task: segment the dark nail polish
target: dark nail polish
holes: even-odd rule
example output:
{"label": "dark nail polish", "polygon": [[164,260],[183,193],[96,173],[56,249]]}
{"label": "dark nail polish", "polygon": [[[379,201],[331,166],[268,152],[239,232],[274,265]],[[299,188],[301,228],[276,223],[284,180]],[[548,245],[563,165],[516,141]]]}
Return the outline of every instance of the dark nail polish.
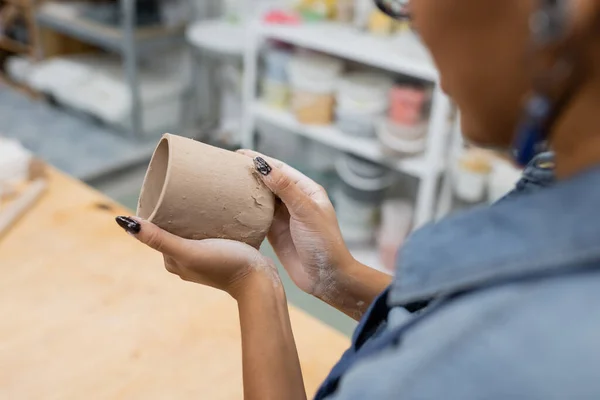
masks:
{"label": "dark nail polish", "polygon": [[139,233],[141,229],[141,225],[136,221],[128,217],[120,216],[119,216],[115,218],[115,219],[118,225],[128,232],[128,233],[137,234]]}
{"label": "dark nail polish", "polygon": [[265,176],[269,174],[272,170],[272,169],[266,161],[261,157],[257,157],[253,159],[257,170],[263,175]]}

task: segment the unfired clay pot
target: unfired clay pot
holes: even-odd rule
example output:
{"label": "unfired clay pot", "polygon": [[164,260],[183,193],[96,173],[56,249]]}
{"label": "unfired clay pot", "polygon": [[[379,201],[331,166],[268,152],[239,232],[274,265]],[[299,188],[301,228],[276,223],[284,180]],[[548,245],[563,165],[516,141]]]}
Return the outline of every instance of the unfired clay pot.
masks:
{"label": "unfired clay pot", "polygon": [[258,248],[269,230],[274,215],[274,196],[256,174],[252,159],[246,156],[214,147],[186,138],[166,133],[160,141],[153,155],[143,185],[138,205],[137,215],[178,236],[189,239],[223,238],[241,241]]}

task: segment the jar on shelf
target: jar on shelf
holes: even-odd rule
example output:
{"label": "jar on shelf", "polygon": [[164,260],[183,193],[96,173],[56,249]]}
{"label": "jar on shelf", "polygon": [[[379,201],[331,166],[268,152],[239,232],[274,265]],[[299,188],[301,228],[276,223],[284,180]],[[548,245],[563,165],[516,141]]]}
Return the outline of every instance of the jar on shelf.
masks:
{"label": "jar on shelf", "polygon": [[343,132],[349,135],[357,137],[375,137],[377,124],[385,114],[389,106],[389,102],[387,94],[392,86],[392,80],[385,74],[373,72],[356,72],[345,75],[340,82],[337,93],[336,120],[337,127]]}
{"label": "jar on shelf", "polygon": [[264,56],[265,76],[269,79],[282,82],[288,82],[288,65],[293,55],[293,49],[288,45],[277,42],[270,42],[264,52]]}
{"label": "jar on shelf", "polygon": [[320,21],[325,20],[331,18],[335,14],[336,10],[336,0],[298,0],[297,3],[296,8],[304,20],[309,21]]}
{"label": "jar on shelf", "polygon": [[344,64],[342,60],[330,56],[307,52],[301,52],[293,56],[288,66],[288,74],[291,83],[292,91],[291,109],[298,121],[305,124],[318,125],[327,125],[332,123],[335,100],[334,92]]}
{"label": "jar on shelf", "polygon": [[340,179],[340,183],[334,193],[334,200],[339,223],[342,234],[347,243],[355,245],[370,244],[374,239],[379,219],[380,208],[386,191],[393,184],[393,174],[386,168],[357,157],[346,154],[339,158],[336,164],[336,171]]}
{"label": "jar on shelf", "polygon": [[394,157],[413,156],[421,153],[425,150],[427,143],[427,136],[428,124],[423,122],[413,125],[405,125],[399,124],[388,118],[380,122],[377,132],[377,136],[382,150],[384,154],[390,157]]}
{"label": "jar on shelf", "polygon": [[352,23],[354,19],[355,7],[355,0],[337,0],[336,8],[336,21],[343,23],[348,24]]}
{"label": "jar on shelf", "polygon": [[474,203],[483,200],[488,186],[488,181],[489,175],[492,169],[490,154],[480,149],[467,149],[458,159],[455,169],[453,182],[454,184],[454,190],[458,198],[467,202]]}
{"label": "jar on shelf", "polygon": [[360,30],[364,30],[368,27],[370,16],[372,11],[376,9],[374,2],[371,0],[354,0],[354,18],[353,23],[354,27]]}
{"label": "jar on shelf", "polygon": [[393,87],[389,93],[390,105],[390,110],[389,117],[391,121],[397,124],[407,126],[412,126],[418,124],[423,118],[423,113],[427,100],[427,90],[421,87],[410,85],[397,84]]}
{"label": "jar on shelf", "polygon": [[289,106],[290,92],[290,85],[288,75],[288,65],[292,57],[293,52],[289,46],[277,43],[271,43],[266,49],[264,53],[264,75],[261,82],[262,96],[263,101],[270,106],[277,108],[286,108]]}

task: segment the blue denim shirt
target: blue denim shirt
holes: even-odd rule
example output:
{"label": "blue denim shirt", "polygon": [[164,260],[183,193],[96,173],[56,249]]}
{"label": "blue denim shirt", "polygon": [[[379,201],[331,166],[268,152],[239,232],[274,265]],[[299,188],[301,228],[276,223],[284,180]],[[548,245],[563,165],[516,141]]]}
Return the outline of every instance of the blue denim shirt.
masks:
{"label": "blue denim shirt", "polygon": [[[424,227],[411,236],[400,253],[397,275],[392,285],[373,303],[354,334],[352,345],[335,367],[317,394],[316,399],[342,400],[369,399],[377,400],[504,399],[600,399],[600,167],[554,185],[551,156],[543,155],[527,168],[515,191],[494,206],[473,210]],[[407,310],[420,302],[430,302],[423,310],[413,313]]]}

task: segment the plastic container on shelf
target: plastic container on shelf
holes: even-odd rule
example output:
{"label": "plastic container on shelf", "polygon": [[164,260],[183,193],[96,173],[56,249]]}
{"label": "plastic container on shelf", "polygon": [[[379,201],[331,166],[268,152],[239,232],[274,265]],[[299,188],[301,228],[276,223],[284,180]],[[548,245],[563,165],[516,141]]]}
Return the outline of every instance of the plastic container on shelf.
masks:
{"label": "plastic container on shelf", "polygon": [[285,109],[289,108],[290,98],[290,87],[288,83],[275,80],[264,77],[261,82],[262,88],[262,101],[271,107]]}
{"label": "plastic container on shelf", "polygon": [[386,119],[381,122],[377,130],[377,134],[380,145],[384,154],[391,157],[396,157],[416,155],[421,153],[425,150],[427,143],[427,123],[422,123],[411,126],[403,126]]}
{"label": "plastic container on shelf", "polygon": [[333,119],[333,112],[335,100],[334,93],[339,77],[344,65],[342,60],[329,56],[307,52],[300,52],[292,57],[288,65],[288,74],[292,89],[292,95],[291,108],[299,122],[307,124],[322,125],[330,124]]}
{"label": "plastic container on shelf", "polygon": [[339,22],[348,24],[352,23],[354,19],[355,9],[355,0],[337,0],[336,20]]}
{"label": "plastic container on shelf", "polygon": [[423,88],[407,85],[396,85],[389,91],[390,107],[389,118],[394,122],[401,125],[415,125],[422,121],[423,117],[423,112],[424,106],[427,100],[427,91]]}
{"label": "plastic container on shelf", "polygon": [[371,138],[376,136],[376,132],[375,128],[377,121],[376,117],[370,114],[354,111],[350,109],[342,109],[338,107],[335,112],[336,125],[339,130],[350,136],[357,137]]}
{"label": "plastic container on shelf", "polygon": [[287,45],[276,43],[271,43],[267,48],[264,54],[265,74],[266,78],[275,81],[284,82],[288,82],[288,66],[293,54],[292,50]]}
{"label": "plastic container on shelf", "polygon": [[409,234],[411,229],[413,220],[414,208],[410,201],[403,199],[386,199],[382,205],[381,220],[381,225],[377,236],[379,255],[381,261],[386,271],[392,273],[395,271],[396,256],[399,249],[402,245]]}
{"label": "plastic container on shelf", "polygon": [[339,80],[337,91],[338,101],[342,107],[347,108],[358,109],[367,112],[382,112],[388,109],[389,103],[387,95],[393,86],[393,80],[387,74],[368,71],[359,71],[346,74]]}
{"label": "plastic container on shelf", "polygon": [[380,73],[368,72],[355,72],[346,75],[340,82],[337,93],[336,123],[339,129],[343,132],[353,136],[368,137],[374,137],[377,123],[385,113],[388,108],[389,103],[386,95],[393,84],[392,80],[386,75]]}
{"label": "plastic container on shelf", "polygon": [[344,62],[340,59],[326,55],[307,51],[300,51],[293,55],[288,65],[288,76],[293,87],[314,92],[325,93],[332,93],[335,89],[337,85],[339,76],[344,66]]}
{"label": "plastic container on shelf", "polygon": [[490,157],[482,151],[475,149],[466,150],[459,158],[454,172],[454,189],[457,196],[462,200],[469,202],[479,202],[484,198],[488,184],[489,175],[492,169]]}
{"label": "plastic container on shelf", "polygon": [[375,3],[371,0],[354,0],[354,16],[353,25],[358,29],[362,30],[366,29],[368,25],[371,13],[375,8]]}
{"label": "plastic container on shelf", "polygon": [[341,181],[334,194],[335,205],[341,230],[345,240],[351,244],[366,244],[372,242],[375,236],[380,208],[386,191],[393,184],[393,175],[386,168],[351,155],[344,155],[336,162],[336,170]]}
{"label": "plastic container on shelf", "polygon": [[303,124],[312,125],[328,125],[332,123],[333,119],[333,112],[335,100],[333,94],[323,93],[317,93],[295,89],[292,94],[291,108],[297,120]]}

